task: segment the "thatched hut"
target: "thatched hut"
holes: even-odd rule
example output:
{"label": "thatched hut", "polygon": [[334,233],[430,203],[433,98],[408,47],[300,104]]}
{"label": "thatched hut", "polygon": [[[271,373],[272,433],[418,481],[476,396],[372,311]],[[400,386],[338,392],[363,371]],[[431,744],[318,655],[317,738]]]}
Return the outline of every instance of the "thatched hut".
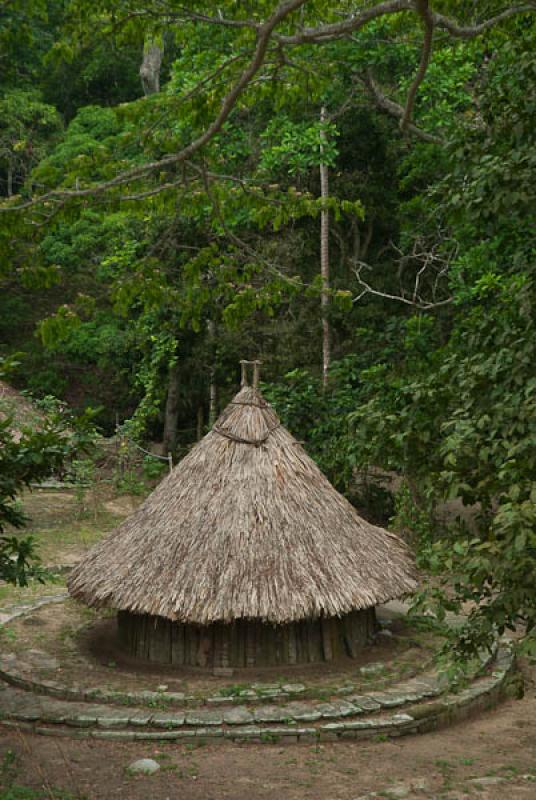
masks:
{"label": "thatched hut", "polygon": [[170,473],[140,507],[107,538],[95,546],[69,576],[70,595],[91,606],[117,608],[120,643],[129,654],[154,662],[215,668],[292,664],[330,660],[340,655],[355,656],[375,632],[375,606],[416,589],[414,567],[407,549],[397,536],[362,519],[350,503],[337,492],[300,445],[283,426],[258,389],[258,365],[256,361],[253,385],[247,385],[244,361],[242,387],[209,432]]}

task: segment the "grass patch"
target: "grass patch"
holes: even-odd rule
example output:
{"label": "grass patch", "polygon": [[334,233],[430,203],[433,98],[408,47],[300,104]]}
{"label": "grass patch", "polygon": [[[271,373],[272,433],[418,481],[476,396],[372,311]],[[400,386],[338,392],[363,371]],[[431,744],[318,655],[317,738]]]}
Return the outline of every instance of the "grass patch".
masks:
{"label": "grass patch", "polygon": [[240,696],[240,693],[251,689],[251,686],[248,684],[237,684],[234,685],[223,687],[218,690],[218,694],[224,697],[236,697]]}
{"label": "grass patch", "polygon": [[86,550],[101,539],[122,521],[123,517],[119,517],[106,513],[101,513],[97,521],[81,520],[74,517],[67,522],[63,520],[58,520],[57,524],[42,526],[29,525],[20,535],[33,535],[38,543],[38,551],[43,564],[62,565],[70,550]]}
{"label": "grass patch", "polygon": [[52,788],[44,789],[35,789],[18,785],[13,785],[4,789],[0,789],[0,800],[87,800],[87,796],[77,795],[61,790]]}
{"label": "grass patch", "polygon": [[36,580],[31,579],[26,587],[15,586],[8,584],[4,584],[0,585],[0,607],[4,607],[21,603],[27,603],[46,595],[55,594],[65,590],[65,577],[51,574],[46,583],[42,583]]}

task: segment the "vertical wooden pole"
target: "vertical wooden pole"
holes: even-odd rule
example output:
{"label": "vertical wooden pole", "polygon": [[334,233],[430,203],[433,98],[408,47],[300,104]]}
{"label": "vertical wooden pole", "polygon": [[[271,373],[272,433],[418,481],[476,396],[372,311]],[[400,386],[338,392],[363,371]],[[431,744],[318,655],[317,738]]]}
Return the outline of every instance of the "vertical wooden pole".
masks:
{"label": "vertical wooden pole", "polygon": [[252,384],[254,389],[258,389],[258,386],[260,378],[260,371],[261,361],[255,360],[253,363],[253,382]]}
{"label": "vertical wooden pole", "polygon": [[242,388],[248,385],[247,378],[247,364],[250,363],[245,360],[241,360],[240,362],[241,368],[241,388]]}
{"label": "vertical wooden pole", "polygon": [[321,620],[322,641],[323,649],[324,660],[329,661],[333,660],[333,654],[331,636],[331,619],[323,618]]}

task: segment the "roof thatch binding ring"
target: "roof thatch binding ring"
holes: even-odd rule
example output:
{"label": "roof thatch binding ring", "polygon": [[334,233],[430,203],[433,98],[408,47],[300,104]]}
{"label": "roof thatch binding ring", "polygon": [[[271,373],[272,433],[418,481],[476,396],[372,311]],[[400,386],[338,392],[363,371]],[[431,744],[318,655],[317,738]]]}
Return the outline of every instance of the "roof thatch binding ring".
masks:
{"label": "roof thatch binding ring", "polygon": [[[258,446],[266,442],[271,433],[279,427],[281,423],[279,421],[270,427],[262,438],[256,439],[248,439],[240,437],[223,429],[216,425],[214,425],[212,430],[227,438],[232,441],[240,443],[250,444]],[[250,404],[242,404],[245,405],[252,405]]]}
{"label": "roof thatch binding ring", "polygon": [[270,408],[266,402],[260,403],[256,403],[252,401],[242,402],[244,401],[237,401],[233,400],[228,404],[234,406],[248,406],[263,409]]}

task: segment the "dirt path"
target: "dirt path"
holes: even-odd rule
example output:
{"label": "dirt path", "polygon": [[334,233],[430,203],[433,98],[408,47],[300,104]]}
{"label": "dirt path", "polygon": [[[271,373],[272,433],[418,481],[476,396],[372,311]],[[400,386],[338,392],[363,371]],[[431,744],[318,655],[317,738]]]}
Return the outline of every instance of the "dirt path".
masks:
{"label": "dirt path", "polygon": [[[268,797],[289,800],[358,800],[372,791],[385,800],[395,797],[499,800],[536,797],[536,669],[530,671],[525,668],[526,694],[522,701],[512,700],[477,718],[454,727],[423,736],[414,736],[391,741],[339,743],[318,746],[210,744],[202,746],[133,744],[28,736],[0,731],[0,754],[5,764],[14,758],[5,754],[10,749],[16,756],[10,769],[14,783],[35,788],[45,785],[93,800],[116,798],[163,800],[263,800]],[[162,768],[153,776],[128,777],[124,769],[138,758],[155,758]]]}

